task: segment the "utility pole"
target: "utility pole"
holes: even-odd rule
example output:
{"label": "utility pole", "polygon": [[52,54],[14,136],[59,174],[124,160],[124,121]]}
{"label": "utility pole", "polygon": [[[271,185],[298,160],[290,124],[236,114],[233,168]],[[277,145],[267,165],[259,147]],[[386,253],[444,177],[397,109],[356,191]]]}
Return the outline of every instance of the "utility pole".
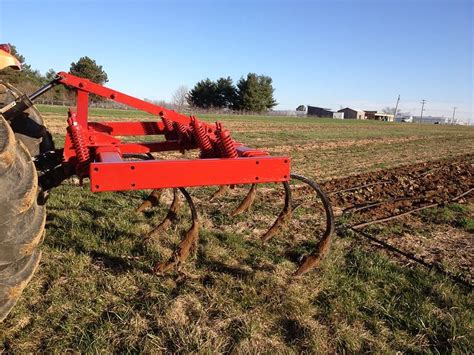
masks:
{"label": "utility pole", "polygon": [[424,98],[421,102],[422,105],[421,110],[420,119],[419,123],[422,123],[423,112],[424,110],[424,106],[426,102],[426,101]]}
{"label": "utility pole", "polygon": [[395,109],[394,116],[394,123],[396,120],[397,113],[398,111],[398,107],[400,99],[400,95],[398,95],[398,97]]}
{"label": "utility pole", "polygon": [[455,114],[457,107],[453,107],[453,113],[452,117],[451,124],[454,124]]}

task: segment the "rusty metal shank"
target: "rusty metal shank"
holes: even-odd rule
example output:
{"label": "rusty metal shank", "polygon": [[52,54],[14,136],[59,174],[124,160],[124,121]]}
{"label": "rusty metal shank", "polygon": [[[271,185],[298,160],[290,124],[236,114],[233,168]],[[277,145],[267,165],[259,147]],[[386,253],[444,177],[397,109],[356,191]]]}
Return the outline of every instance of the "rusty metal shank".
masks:
{"label": "rusty metal shank", "polygon": [[212,201],[224,195],[229,190],[230,186],[228,185],[221,185],[217,191],[213,193],[213,194],[210,199],[210,201]]}
{"label": "rusty metal shank", "polygon": [[270,228],[260,239],[265,242],[269,240],[274,236],[286,225],[287,221],[291,218],[292,212],[292,204],[291,191],[288,182],[283,182],[285,193],[285,201],[284,206],[278,217]]}
{"label": "rusty metal shank", "polygon": [[170,258],[167,262],[161,263],[156,264],[154,268],[154,272],[158,274],[163,274],[184,263],[191,253],[194,252],[197,247],[197,244],[199,236],[199,226],[198,215],[195,206],[191,197],[185,189],[180,187],[179,189],[185,197],[186,200],[191,210],[192,224],[190,228],[186,233],[184,237],[180,243],[178,247]]}
{"label": "rusty metal shank", "polygon": [[252,184],[251,187],[246,196],[241,202],[237,208],[232,212],[231,212],[230,216],[235,216],[245,212],[249,210],[256,196],[256,184]]}
{"label": "rusty metal shank", "polygon": [[168,212],[166,216],[161,223],[157,226],[145,236],[145,239],[153,239],[159,236],[161,232],[169,228],[170,225],[178,219],[178,215],[180,207],[180,201],[178,193],[176,187],[173,190],[173,199],[172,203],[169,208]]}
{"label": "rusty metal shank", "polygon": [[326,228],[323,236],[316,246],[313,252],[305,257],[303,262],[294,274],[294,276],[299,276],[308,272],[318,266],[323,258],[328,254],[330,247],[335,226],[333,210],[329,199],[321,187],[311,180],[305,177],[291,173],[291,178],[302,182],[310,186],[315,191],[317,196],[321,199],[326,215]]}
{"label": "rusty metal shank", "polygon": [[141,204],[136,210],[136,212],[141,212],[149,208],[159,205],[160,200],[162,193],[162,189],[154,189],[150,194]]}

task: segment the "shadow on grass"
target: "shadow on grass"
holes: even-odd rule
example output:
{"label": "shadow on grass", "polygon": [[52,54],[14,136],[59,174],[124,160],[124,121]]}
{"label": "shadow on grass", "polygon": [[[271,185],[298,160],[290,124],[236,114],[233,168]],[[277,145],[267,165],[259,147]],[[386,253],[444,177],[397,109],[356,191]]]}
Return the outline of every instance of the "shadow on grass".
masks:
{"label": "shadow on grass", "polygon": [[109,270],[113,273],[118,274],[124,273],[131,270],[139,270],[144,273],[151,273],[152,271],[150,268],[146,267],[139,263],[133,260],[126,258],[115,256],[107,253],[96,251],[90,251],[85,254],[90,256],[93,264],[103,267]]}
{"label": "shadow on grass", "polygon": [[199,261],[199,267],[206,268],[214,272],[225,274],[242,279],[254,277],[255,271],[251,270],[237,266],[231,266],[219,261],[200,258]]}
{"label": "shadow on grass", "polygon": [[303,343],[306,338],[310,338],[310,330],[298,321],[298,320],[290,318],[283,318],[280,322],[282,332],[285,339],[288,344],[295,345],[301,343]]}
{"label": "shadow on grass", "polygon": [[305,240],[298,244],[290,248],[292,249],[286,249],[284,255],[287,258],[294,263],[299,264],[305,255],[309,254],[314,251],[315,246],[316,248],[317,241],[311,240]]}
{"label": "shadow on grass", "polygon": [[[98,250],[98,247],[93,246],[97,241],[94,240],[91,246],[91,239],[71,236],[70,234],[64,235],[64,227],[58,219],[53,222],[49,221],[47,226],[48,230],[53,231],[52,235],[46,236],[45,245],[52,248],[62,250],[71,251],[77,254],[88,255],[91,259],[91,264],[99,266],[108,270],[114,274],[121,274],[131,270],[138,270],[147,273],[152,273],[150,269],[132,258],[118,256],[108,252]],[[124,232],[118,229],[107,230],[97,225],[92,225],[88,228],[95,233],[99,242],[103,241],[107,243],[115,241],[121,238],[130,238],[137,239],[136,235],[132,233]],[[133,248],[131,255],[148,256],[142,245]],[[140,240],[137,244],[141,244]]]}

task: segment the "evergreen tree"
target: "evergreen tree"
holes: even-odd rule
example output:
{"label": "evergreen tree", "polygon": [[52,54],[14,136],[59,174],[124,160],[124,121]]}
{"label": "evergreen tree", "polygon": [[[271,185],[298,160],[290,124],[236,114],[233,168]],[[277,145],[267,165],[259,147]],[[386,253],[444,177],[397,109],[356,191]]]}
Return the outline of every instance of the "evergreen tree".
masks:
{"label": "evergreen tree", "polygon": [[208,109],[209,108],[226,108],[256,112],[261,112],[269,110],[277,104],[273,96],[274,89],[272,85],[272,79],[267,76],[249,73],[246,78],[241,78],[236,87],[230,77],[223,77],[214,82],[209,79],[200,80],[189,93],[187,100],[191,106]]}
{"label": "evergreen tree", "polygon": [[86,56],[81,58],[75,63],[71,63],[69,72],[74,75],[80,77],[88,79],[98,84],[104,85],[108,81],[108,77],[106,72],[104,71],[102,66],[97,64],[96,61]]}
{"label": "evergreen tree", "polygon": [[215,107],[224,108],[233,108],[235,105],[237,96],[237,92],[232,80],[230,77],[225,78],[221,77],[223,78],[218,79],[216,85],[216,98]]}
{"label": "evergreen tree", "polygon": [[[81,58],[76,62],[71,63],[69,73],[79,77],[87,79],[95,83],[102,85],[108,82],[108,77],[102,66],[97,64],[96,61],[86,56]],[[96,102],[105,100],[103,97],[92,94],[90,96],[91,100]],[[72,91],[68,89],[70,93]]]}
{"label": "evergreen tree", "polygon": [[188,102],[191,106],[208,109],[216,106],[217,101],[217,87],[216,83],[207,78],[208,79],[199,81],[189,93],[188,98]]}
{"label": "evergreen tree", "polygon": [[274,89],[272,85],[272,80],[270,77],[253,73],[249,73],[246,78],[241,78],[237,84],[237,93],[238,97],[236,101],[236,108],[242,110],[253,112],[261,112],[266,111],[277,105],[277,104],[273,96]]}
{"label": "evergreen tree", "polygon": [[51,68],[46,72],[45,77],[45,81],[48,82],[53,80],[56,76],[57,75],[56,71]]}

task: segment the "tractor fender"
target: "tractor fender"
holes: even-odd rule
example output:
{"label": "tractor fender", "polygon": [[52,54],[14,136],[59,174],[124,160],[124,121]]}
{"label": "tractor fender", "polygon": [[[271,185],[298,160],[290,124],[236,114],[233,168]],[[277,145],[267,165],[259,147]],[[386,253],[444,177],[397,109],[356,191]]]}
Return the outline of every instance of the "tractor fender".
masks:
{"label": "tractor fender", "polygon": [[10,67],[17,70],[20,70],[21,66],[20,62],[12,55],[6,51],[2,49],[0,49],[0,70]]}

